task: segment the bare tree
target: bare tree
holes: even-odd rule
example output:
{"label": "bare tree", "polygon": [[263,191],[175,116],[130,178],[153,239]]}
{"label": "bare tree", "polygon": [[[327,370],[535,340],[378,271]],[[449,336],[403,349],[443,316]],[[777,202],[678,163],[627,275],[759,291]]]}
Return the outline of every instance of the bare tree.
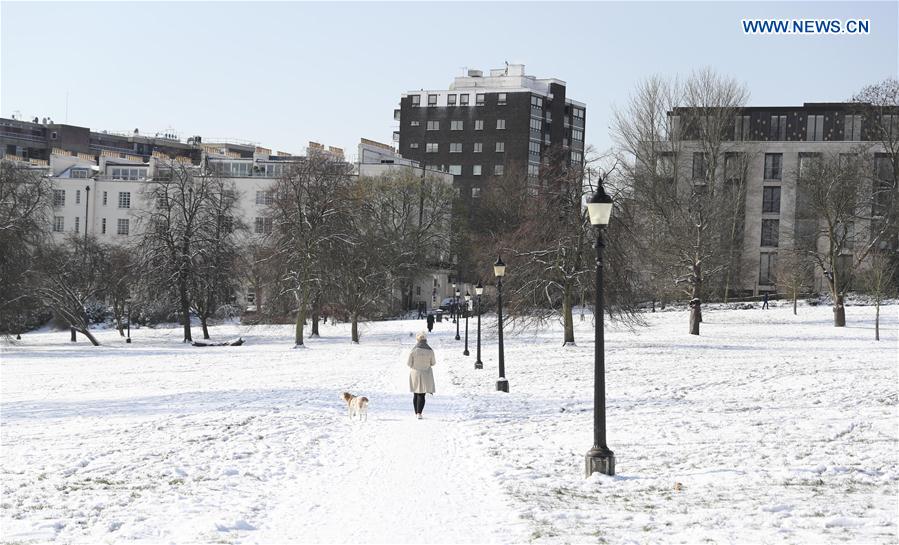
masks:
{"label": "bare tree", "polygon": [[89,330],[90,323],[86,310],[87,305],[102,298],[104,279],[110,264],[108,248],[98,243],[94,237],[83,237],[75,235],[68,238],[65,242],[43,245],[37,249],[35,269],[29,274],[29,280],[40,300],[73,329],[85,335],[95,347],[100,344]]}
{"label": "bare tree", "polygon": [[134,249],[127,246],[113,245],[107,248],[108,265],[100,280],[102,284],[102,295],[108,303],[112,311],[116,327],[121,336],[125,336],[123,320],[125,317],[127,301],[136,293],[136,286],[139,281],[139,269],[136,259],[136,253]]}
{"label": "bare tree", "polygon": [[774,274],[777,288],[786,292],[791,298],[793,305],[793,314],[797,315],[797,303],[799,295],[803,289],[810,289],[813,281],[812,261],[801,251],[789,249],[782,249],[778,255],[777,267]]}
{"label": "bare tree", "polygon": [[51,181],[44,171],[37,170],[24,163],[2,160],[0,164],[0,330],[5,334],[20,333],[25,321],[38,313],[40,306],[29,286],[28,277],[32,267],[34,250],[45,241],[52,191]]}
{"label": "bare tree", "polygon": [[164,165],[159,176],[147,182],[144,191],[146,206],[139,214],[138,220],[145,226],[140,241],[142,269],[157,285],[159,289],[172,288],[177,295],[179,315],[184,329],[183,342],[192,342],[190,315],[197,277],[201,273],[196,263],[207,239],[207,216],[218,178],[208,171],[173,161]]}
{"label": "bare tree", "polygon": [[867,268],[862,272],[862,285],[867,293],[875,299],[875,340],[880,340],[880,306],[884,299],[895,296],[897,292],[895,281],[897,274],[897,269],[894,261],[885,251],[876,251],[871,253]]}
{"label": "bare tree", "polygon": [[871,157],[866,146],[861,146],[852,153],[822,153],[801,156],[797,176],[797,240],[799,248],[814,262],[825,280],[833,302],[834,324],[837,328],[845,326],[844,298],[851,285],[853,276],[867,258],[892,233],[888,222],[879,222],[872,214],[876,192],[872,190],[873,182],[869,173],[873,170]]}
{"label": "bare tree", "polygon": [[344,227],[339,220],[343,215],[346,189],[350,182],[353,167],[347,163],[334,160],[325,154],[310,153],[304,161],[294,164],[288,172],[277,181],[273,189],[273,202],[269,210],[273,221],[271,242],[273,249],[272,263],[278,265],[285,290],[292,294],[297,304],[297,315],[295,325],[295,347],[304,346],[304,327],[310,305],[323,280],[318,265],[330,241],[347,239]]}
{"label": "bare tree", "polygon": [[[745,196],[745,175],[734,175],[732,167],[743,164],[741,171],[745,172],[746,160],[740,160],[732,141],[735,119],[748,98],[748,93],[742,84],[706,69],[694,73],[683,83],[653,77],[639,84],[626,108],[615,113],[614,125],[624,187],[633,216],[640,223],[633,228],[648,235],[643,246],[654,263],[655,274],[665,274],[676,284],[685,286],[691,300],[690,333],[698,335],[701,318],[701,302],[708,285],[716,276],[734,268],[742,220],[742,203]],[[728,156],[738,157],[728,165]],[[730,280],[724,280],[725,289],[729,289]]]}

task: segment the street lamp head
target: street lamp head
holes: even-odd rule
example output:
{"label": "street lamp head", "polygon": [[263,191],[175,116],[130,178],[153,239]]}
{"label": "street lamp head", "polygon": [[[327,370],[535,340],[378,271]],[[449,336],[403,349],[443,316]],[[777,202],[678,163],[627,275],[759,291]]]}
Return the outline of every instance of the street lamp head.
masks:
{"label": "street lamp head", "polygon": [[469,292],[467,291],[466,290],[465,296],[465,300],[466,302],[470,302],[471,300],[471,296]]}
{"label": "street lamp head", "polygon": [[494,267],[494,272],[496,277],[500,278],[504,276],[506,267],[500,256],[498,258],[494,264],[493,269]]}
{"label": "street lamp head", "polygon": [[481,296],[483,293],[484,288],[480,281],[479,281],[477,285],[475,287],[475,291],[476,295]]}
{"label": "street lamp head", "polygon": [[455,289],[457,284],[455,283],[457,282],[452,282],[452,288],[454,288]]}
{"label": "street lamp head", "polygon": [[602,184],[602,180],[600,180],[596,190],[587,201],[587,207],[590,221],[592,225],[599,226],[608,224],[612,209],[612,198],[605,192]]}
{"label": "street lamp head", "polygon": [[460,290],[458,289],[456,289],[455,292],[455,296],[458,298],[460,294]]}

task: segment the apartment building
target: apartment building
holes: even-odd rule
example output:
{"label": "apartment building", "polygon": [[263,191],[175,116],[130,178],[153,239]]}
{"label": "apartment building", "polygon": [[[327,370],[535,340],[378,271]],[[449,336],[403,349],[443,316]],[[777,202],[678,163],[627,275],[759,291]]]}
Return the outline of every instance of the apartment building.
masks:
{"label": "apartment building", "polygon": [[540,79],[526,74],[524,65],[508,64],[503,68],[491,70],[487,77],[479,70],[468,70],[466,76],[456,77],[448,89],[409,91],[402,94],[399,108],[394,111],[394,119],[400,123],[393,139],[398,143],[400,155],[426,165],[431,169],[445,171],[453,175],[458,193],[467,202],[476,202],[490,178],[513,170],[538,177],[541,165],[552,149],[559,150],[565,160],[577,166],[583,163],[586,105],[568,97],[565,82],[556,78]]}
{"label": "apartment building", "polygon": [[[850,103],[805,103],[801,106],[785,107],[746,107],[739,111],[725,147],[726,155],[720,163],[727,177],[731,159],[745,158],[746,193],[743,232],[743,276],[737,290],[747,294],[776,291],[776,275],[779,251],[793,248],[803,240],[813,239],[819,226],[816,218],[809,219],[809,211],[798,182],[806,162],[818,156],[865,153],[874,157],[873,172],[859,183],[861,192],[870,191],[870,185],[892,177],[886,150],[872,122],[859,113],[859,105]],[[703,178],[707,160],[698,143],[687,136],[680,154],[679,176],[695,180]],[[899,109],[887,119],[879,121],[877,130],[885,126],[897,133],[892,137],[899,142]],[[854,248],[850,244],[841,249],[840,260],[852,260]],[[811,288],[822,291],[823,286],[820,270],[816,270]],[[861,240],[872,225],[851,225]],[[669,113],[676,118],[683,112],[675,111]]]}

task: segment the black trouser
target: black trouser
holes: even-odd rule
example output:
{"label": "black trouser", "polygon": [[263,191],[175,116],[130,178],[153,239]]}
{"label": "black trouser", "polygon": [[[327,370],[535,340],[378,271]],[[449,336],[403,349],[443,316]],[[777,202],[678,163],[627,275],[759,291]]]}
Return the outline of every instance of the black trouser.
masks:
{"label": "black trouser", "polygon": [[413,393],[413,403],[414,409],[416,414],[421,414],[425,405],[425,399],[426,393]]}

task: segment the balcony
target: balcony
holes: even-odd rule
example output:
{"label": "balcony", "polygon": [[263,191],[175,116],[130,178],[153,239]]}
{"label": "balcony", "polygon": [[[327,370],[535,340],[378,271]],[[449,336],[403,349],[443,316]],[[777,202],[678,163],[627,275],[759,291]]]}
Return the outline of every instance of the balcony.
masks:
{"label": "balcony", "polygon": [[394,109],[394,120],[399,121],[401,120],[401,110],[399,109]]}

